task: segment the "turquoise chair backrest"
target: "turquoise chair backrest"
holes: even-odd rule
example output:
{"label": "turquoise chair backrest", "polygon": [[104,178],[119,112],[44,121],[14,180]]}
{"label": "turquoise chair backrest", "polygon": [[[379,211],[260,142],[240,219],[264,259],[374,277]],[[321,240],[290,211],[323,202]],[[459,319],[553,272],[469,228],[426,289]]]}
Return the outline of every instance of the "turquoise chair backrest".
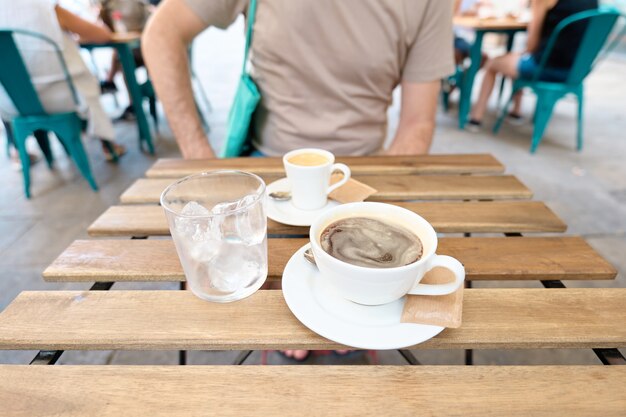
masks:
{"label": "turquoise chair backrest", "polygon": [[78,98],[60,49],[58,47],[54,41],[43,35],[33,32],[23,30],[11,29],[0,29],[0,58],[2,62],[0,66],[0,82],[6,91],[20,115],[25,116],[47,115],[40,101],[36,91],[31,81],[30,75],[15,42],[14,35],[29,36],[37,38],[52,45],[58,57],[73,97],[74,103],[78,105]]}
{"label": "turquoise chair backrest", "polygon": [[555,44],[566,27],[575,24],[586,24],[585,32],[579,45],[567,79],[565,83],[571,85],[579,85],[591,71],[596,60],[620,15],[616,8],[610,7],[596,9],[577,13],[563,20],[559,23],[548,41],[546,48],[534,77],[533,81],[538,81],[539,77],[543,71]]}

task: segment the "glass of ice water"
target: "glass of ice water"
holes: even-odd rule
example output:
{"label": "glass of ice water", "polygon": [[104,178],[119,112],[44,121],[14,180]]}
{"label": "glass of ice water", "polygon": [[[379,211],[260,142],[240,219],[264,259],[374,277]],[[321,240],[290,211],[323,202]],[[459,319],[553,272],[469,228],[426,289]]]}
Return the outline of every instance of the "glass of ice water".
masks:
{"label": "glass of ice water", "polygon": [[162,194],[160,200],[166,214],[171,234],[189,286],[195,295],[206,300],[216,302],[229,302],[239,300],[253,294],[266,280],[268,269],[267,244],[267,220],[265,212],[266,186],[262,179],[253,174],[239,171],[214,171],[189,176],[170,185]]}

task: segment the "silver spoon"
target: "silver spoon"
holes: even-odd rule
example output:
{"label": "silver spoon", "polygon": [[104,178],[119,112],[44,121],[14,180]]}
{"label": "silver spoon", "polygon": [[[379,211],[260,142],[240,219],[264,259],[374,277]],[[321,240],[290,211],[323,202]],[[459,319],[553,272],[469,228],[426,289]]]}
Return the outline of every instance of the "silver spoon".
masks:
{"label": "silver spoon", "polygon": [[287,201],[291,199],[291,193],[288,191],[277,191],[269,193],[269,197],[274,200],[279,201]]}
{"label": "silver spoon", "polygon": [[316,265],[316,263],[311,248],[308,248],[304,253],[304,258],[309,262],[314,265]]}

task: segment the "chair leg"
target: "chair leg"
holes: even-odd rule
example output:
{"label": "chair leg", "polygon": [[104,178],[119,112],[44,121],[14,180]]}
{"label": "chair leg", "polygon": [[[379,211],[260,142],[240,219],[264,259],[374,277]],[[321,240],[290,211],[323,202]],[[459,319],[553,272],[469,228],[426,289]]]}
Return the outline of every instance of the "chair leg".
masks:
{"label": "chair leg", "polygon": [[98,187],[92,175],[90,165],[81,140],[81,134],[79,126],[68,127],[61,132],[55,132],[59,138],[64,144],[66,148],[75,162],[79,170],[94,191],[98,191]]}
{"label": "chair leg", "polygon": [[509,108],[514,97],[517,92],[518,91],[512,91],[511,95],[503,107],[502,107],[500,116],[498,118],[493,128],[493,133],[496,134],[498,133],[501,127],[503,121],[506,116],[508,109]]}
{"label": "chair leg", "polygon": [[150,97],[149,100],[149,111],[153,119],[155,127],[155,131],[159,132],[158,131],[158,118],[156,104],[156,98],[154,97]]}
{"label": "chair leg", "polygon": [[49,168],[52,169],[54,160],[51,149],[48,134],[48,132],[44,130],[39,129],[34,131],[34,135],[42,152],[44,155],[46,161]]}
{"label": "chair leg", "polygon": [[534,153],[542,139],[544,133],[552,114],[555,105],[561,96],[551,92],[541,92],[537,94],[537,106],[535,112],[535,118],[533,135],[530,149],[530,153]]}
{"label": "chair leg", "polygon": [[76,141],[72,150],[72,154],[75,161],[80,171],[94,191],[98,191],[98,187],[93,177],[89,163],[89,161],[81,141],[80,133],[76,133],[74,140]]}
{"label": "chair leg", "polygon": [[496,108],[499,109],[501,104],[502,98],[504,91],[504,87],[506,82],[506,78],[503,74],[500,78],[500,82],[498,95],[497,99]]}
{"label": "chair leg", "polygon": [[442,100],[442,104],[444,112],[447,113],[449,112],[449,97],[450,93],[442,90],[441,96]]}
{"label": "chair leg", "polygon": [[22,166],[22,170],[24,182],[24,189],[26,197],[29,199],[31,198],[30,187],[30,159],[26,149],[26,140],[30,132],[23,129],[19,126],[14,126],[14,143],[19,155]]}
{"label": "chair leg", "polygon": [[71,153],[68,147],[65,142],[61,139],[59,137],[59,142],[63,148],[65,152],[68,157],[71,157]]}
{"label": "chair leg", "polygon": [[4,126],[5,130],[6,138],[6,157],[10,159],[10,151],[11,147],[15,147],[15,141],[12,126],[10,122],[0,119],[0,124]]}
{"label": "chair leg", "polygon": [[577,151],[581,151],[583,147],[583,115],[584,97],[582,89],[577,93],[578,103],[577,126]]}

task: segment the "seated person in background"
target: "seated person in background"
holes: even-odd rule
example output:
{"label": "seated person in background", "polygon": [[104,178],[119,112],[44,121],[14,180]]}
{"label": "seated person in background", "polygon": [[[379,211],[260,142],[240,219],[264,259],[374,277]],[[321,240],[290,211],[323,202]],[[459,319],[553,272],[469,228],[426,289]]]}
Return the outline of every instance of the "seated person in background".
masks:
{"label": "seated person in background", "polygon": [[[153,7],[157,2],[151,1],[150,4],[144,0],[101,0],[100,17],[110,30],[116,32],[120,31],[129,32],[142,32]],[[121,64],[115,50],[112,55],[111,65],[105,80],[100,83],[101,89],[103,93],[116,92],[117,88],[114,81],[115,76],[121,70]],[[131,102],[123,112],[118,120],[135,120],[134,110]],[[141,50],[142,49],[138,48],[133,50],[133,57],[137,68],[144,66]]]}
{"label": "seated person in background", "polygon": [[[564,19],[576,13],[598,7],[598,0],[531,0],[531,19],[528,26],[528,39],[525,53],[511,53],[489,60],[485,67],[486,71],[482,83],[479,97],[472,109],[467,127],[471,131],[480,131],[484,114],[498,73],[514,79],[520,78],[529,79],[533,77],[542,57],[548,41],[556,26]],[[577,49],[584,33],[584,26],[577,26],[568,31],[567,36],[560,36],[555,45],[540,78],[547,81],[564,81],[567,77]],[[519,101],[513,111],[513,117],[519,117]]]}
{"label": "seated person in background", "polygon": [[[455,27],[454,34],[454,53],[455,65],[462,68],[462,71],[465,67],[463,62],[470,57],[471,49],[471,44]],[[454,9],[454,16],[476,16],[478,7],[485,2],[483,0],[455,0]],[[457,85],[450,83],[448,79],[444,79],[442,87],[447,93],[451,93]],[[487,59],[487,55],[482,52],[480,67],[482,68]]]}
{"label": "seated person in background", "polygon": [[[411,0],[264,0],[258,2],[251,52],[252,75],[263,96],[255,115],[253,146],[263,155],[278,156],[296,148],[311,147],[324,148],[338,155],[365,155],[381,152],[387,129],[387,109],[391,102],[393,89],[401,83],[402,96],[399,126],[392,144],[384,153],[394,155],[424,154],[428,152],[433,135],[440,80],[454,72],[452,45],[452,1],[432,0],[415,1]],[[214,153],[203,130],[193,101],[187,55],[188,46],[195,36],[210,26],[226,28],[248,8],[248,0],[164,0],[148,23],[143,38],[143,53],[154,85],[184,158],[213,158]]]}
{"label": "seated person in background", "polygon": [[[26,30],[42,34],[56,42],[60,49],[78,95],[79,102],[78,109],[75,103],[56,52],[48,43],[29,37],[16,35],[15,39],[36,91],[43,107],[49,113],[77,111],[88,120],[87,134],[100,140],[107,160],[112,160],[111,148],[119,155],[125,153],[125,147],[114,143],[115,132],[110,120],[100,103],[100,89],[97,81],[81,58],[78,46],[72,35],[77,35],[81,41],[105,42],[111,39],[111,32],[105,27],[93,24],[83,19],[48,0],[20,0],[0,7],[0,27]],[[0,85],[0,114],[3,120],[10,120],[18,114],[5,90]]]}
{"label": "seated person in background", "polygon": [[[454,42],[454,52],[456,65],[462,65],[464,60],[470,56],[471,43],[464,37],[459,35],[455,29]],[[483,1],[479,0],[455,0],[454,11],[454,16],[476,16],[478,8]],[[484,54],[482,58],[486,58]]]}

